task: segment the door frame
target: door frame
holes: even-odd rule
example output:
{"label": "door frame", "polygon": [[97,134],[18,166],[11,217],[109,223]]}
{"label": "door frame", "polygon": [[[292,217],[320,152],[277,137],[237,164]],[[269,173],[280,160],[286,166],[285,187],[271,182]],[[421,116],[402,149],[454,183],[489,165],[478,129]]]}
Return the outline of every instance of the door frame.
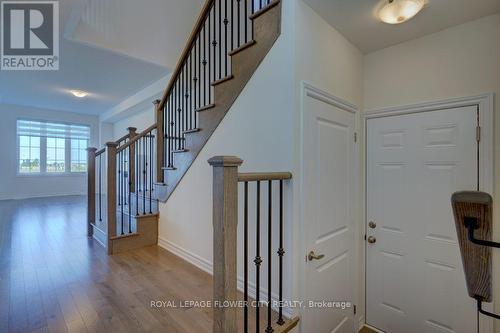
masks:
{"label": "door frame", "polygon": [[[480,156],[479,157],[479,165],[480,169],[479,186],[481,190],[494,196],[494,120],[493,118],[494,96],[493,92],[485,94],[472,96],[439,100],[407,105],[366,110],[362,117],[363,119],[364,168],[363,177],[363,208],[364,212],[363,231],[366,235],[367,217],[367,157],[367,121],[370,119],[417,113],[437,111],[445,109],[451,109],[469,106],[477,106],[479,113],[479,125],[481,128],[481,139],[479,143]],[[480,315],[480,333],[493,333],[493,318]],[[366,242],[364,242],[364,247],[362,250],[364,258],[363,260],[364,300],[364,315],[367,310],[366,303],[366,285],[367,281],[366,276],[367,259],[366,252]],[[489,311],[493,311],[494,303],[484,304]],[[369,326],[365,319],[365,325]]]}
{"label": "door frame", "polygon": [[[364,233],[362,226],[362,214],[359,212],[363,202],[360,197],[362,193],[361,182],[362,177],[361,172],[361,155],[360,145],[361,139],[359,133],[361,118],[359,110],[357,106],[326,91],[308,82],[301,81],[300,88],[300,96],[299,141],[298,141],[300,152],[298,156],[299,171],[298,194],[297,196],[298,200],[293,203],[298,209],[298,222],[296,235],[302,235],[306,230],[304,211],[303,205],[304,199],[303,183],[304,177],[304,116],[307,111],[305,108],[305,100],[309,97],[334,106],[344,111],[354,114],[354,131],[357,135],[357,139],[354,143],[354,182],[353,186],[355,201],[353,204],[354,223],[353,228],[354,242],[353,247],[354,251],[353,256],[354,260],[353,279],[353,298],[352,303],[357,306],[357,312],[354,316],[354,324],[356,332],[364,325],[362,314],[360,314],[361,302],[364,297],[359,287],[362,283],[361,274],[362,265],[363,261],[361,256],[362,248],[362,242],[361,238]],[[296,236],[293,243],[299,244],[297,257],[298,276],[297,289],[300,301],[305,299],[306,285],[306,267],[307,263],[305,257],[307,251],[305,238]],[[302,319],[305,311],[299,309],[299,314]],[[302,330],[301,320],[299,324]]]}

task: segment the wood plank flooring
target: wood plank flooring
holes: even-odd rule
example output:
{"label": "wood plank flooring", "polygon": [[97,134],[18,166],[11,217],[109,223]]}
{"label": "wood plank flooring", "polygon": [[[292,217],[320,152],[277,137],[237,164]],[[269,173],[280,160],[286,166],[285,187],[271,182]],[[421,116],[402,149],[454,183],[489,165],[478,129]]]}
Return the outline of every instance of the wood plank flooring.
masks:
{"label": "wood plank flooring", "polygon": [[[168,252],[155,246],[108,257],[103,248],[95,241],[86,237],[86,197],[74,196],[13,201],[0,201],[0,332],[193,332],[200,333],[212,331],[212,309],[196,307],[183,308],[151,307],[151,301],[169,301],[178,305],[182,301],[192,300],[205,301],[212,299],[212,277],[206,273]],[[254,311],[250,311],[250,331],[255,331],[254,320]],[[243,316],[240,310],[238,321],[243,323]],[[261,312],[261,319],[266,318],[264,307]],[[263,328],[266,320],[261,320]]]}

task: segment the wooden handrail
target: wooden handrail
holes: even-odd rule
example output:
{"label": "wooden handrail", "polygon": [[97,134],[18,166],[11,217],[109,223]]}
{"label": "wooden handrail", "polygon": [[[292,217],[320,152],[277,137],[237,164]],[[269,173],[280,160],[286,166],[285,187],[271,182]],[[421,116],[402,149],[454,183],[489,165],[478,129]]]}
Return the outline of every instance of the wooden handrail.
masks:
{"label": "wooden handrail", "polygon": [[158,124],[155,123],[143,131],[138,134],[133,138],[129,140],[126,144],[123,145],[118,148],[117,149],[116,153],[118,153],[124,150],[140,139],[144,137],[150,133],[153,130],[157,128]]}
{"label": "wooden handrail", "polygon": [[292,178],[292,174],[289,172],[263,172],[261,173],[239,173],[238,176],[238,181],[241,182],[264,181],[273,180],[287,180]]}
{"label": "wooden handrail", "polygon": [[127,134],[121,137],[117,140],[115,141],[119,146],[121,142],[129,138],[129,134],[127,132]]}
{"label": "wooden handrail", "polygon": [[169,82],[161,100],[157,107],[162,110],[166,101],[182,69],[184,63],[189,55],[191,49],[193,44],[196,40],[197,36],[203,25],[206,17],[210,10],[215,0],[206,0],[201,12],[191,33],[188,39],[185,47],[183,51],[175,69],[173,72]]}
{"label": "wooden handrail", "polygon": [[97,157],[102,154],[106,151],[106,148],[102,148],[102,149],[96,152],[95,155]]}

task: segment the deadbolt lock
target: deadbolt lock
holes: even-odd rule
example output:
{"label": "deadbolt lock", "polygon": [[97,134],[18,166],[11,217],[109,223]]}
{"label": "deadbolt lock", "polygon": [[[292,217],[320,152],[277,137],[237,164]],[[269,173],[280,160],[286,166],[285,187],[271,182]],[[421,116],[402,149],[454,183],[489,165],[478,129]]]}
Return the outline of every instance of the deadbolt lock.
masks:
{"label": "deadbolt lock", "polygon": [[377,225],[376,224],[374,221],[370,221],[368,225],[369,227],[373,229],[376,228]]}
{"label": "deadbolt lock", "polygon": [[370,236],[367,238],[367,242],[371,244],[376,243],[376,238],[374,236]]}

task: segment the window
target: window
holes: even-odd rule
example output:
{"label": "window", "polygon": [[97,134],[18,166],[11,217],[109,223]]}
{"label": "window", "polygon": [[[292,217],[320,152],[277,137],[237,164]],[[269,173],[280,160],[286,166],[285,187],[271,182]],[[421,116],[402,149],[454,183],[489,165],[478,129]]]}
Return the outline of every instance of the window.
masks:
{"label": "window", "polygon": [[40,172],[40,137],[28,136],[19,136],[19,158],[18,162],[19,166],[19,172],[24,173],[33,173]]}
{"label": "window", "polygon": [[52,123],[40,121],[24,120],[18,120],[17,125],[18,147],[18,170],[20,174],[44,174],[73,173],[86,172],[87,168],[87,149],[90,136],[90,128],[87,126],[59,123]]}
{"label": "window", "polygon": [[65,172],[66,168],[65,167],[65,144],[66,140],[62,138],[57,138],[50,137],[46,138],[47,146],[47,153],[46,172]]}
{"label": "window", "polygon": [[87,152],[86,150],[88,146],[88,140],[80,139],[71,139],[71,172],[86,172],[87,168]]}

